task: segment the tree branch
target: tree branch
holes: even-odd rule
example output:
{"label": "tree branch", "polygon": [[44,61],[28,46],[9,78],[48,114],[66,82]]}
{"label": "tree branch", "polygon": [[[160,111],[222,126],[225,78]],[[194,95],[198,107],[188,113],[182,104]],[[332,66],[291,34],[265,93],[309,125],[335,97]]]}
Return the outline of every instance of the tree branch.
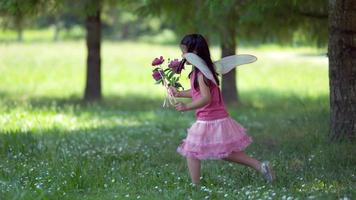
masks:
{"label": "tree branch", "polygon": [[310,12],[299,10],[295,10],[296,13],[303,16],[311,18],[322,19],[328,19],[328,14],[327,12],[325,13]]}

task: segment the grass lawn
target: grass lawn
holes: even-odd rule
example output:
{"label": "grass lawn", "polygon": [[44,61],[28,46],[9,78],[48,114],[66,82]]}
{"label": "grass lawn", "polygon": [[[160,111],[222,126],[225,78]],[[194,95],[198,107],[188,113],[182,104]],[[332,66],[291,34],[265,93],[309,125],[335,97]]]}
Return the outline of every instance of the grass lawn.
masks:
{"label": "grass lawn", "polygon": [[[266,48],[239,48],[238,53],[248,53],[256,55],[259,60],[253,64],[239,67],[237,75],[241,105],[229,107],[230,115],[247,128],[255,142],[245,151],[256,158],[270,160],[277,174],[277,181],[272,185],[267,185],[259,174],[245,167],[221,161],[204,161],[202,171],[203,180],[201,186],[192,188],[184,158],[174,151],[185,136],[186,130],[194,120],[194,112],[181,113],[161,107],[164,95],[163,87],[153,84],[150,62],[153,58],[161,55],[172,58],[180,57],[181,53],[176,46],[126,42],[104,42],[102,55],[103,69],[102,79],[104,100],[100,103],[84,104],[81,100],[84,88],[86,51],[84,41],[53,43],[0,43],[0,199],[135,199],[341,199],[356,199],[356,151],[353,144],[344,143],[336,144],[328,143],[329,119],[328,64],[326,56],[314,49]],[[219,58],[219,48],[212,47],[213,59]],[[183,76],[189,74],[187,69]],[[189,86],[186,79],[184,85]]]}

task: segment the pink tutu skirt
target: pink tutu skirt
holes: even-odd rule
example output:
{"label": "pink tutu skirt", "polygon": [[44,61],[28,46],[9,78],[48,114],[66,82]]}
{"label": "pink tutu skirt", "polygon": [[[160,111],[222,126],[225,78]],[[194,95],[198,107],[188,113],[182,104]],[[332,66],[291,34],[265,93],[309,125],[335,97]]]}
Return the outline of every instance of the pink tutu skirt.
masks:
{"label": "pink tutu skirt", "polygon": [[219,159],[224,158],[228,156],[233,152],[238,152],[244,150],[248,145],[252,143],[251,137],[246,134],[246,130],[238,123],[230,117],[220,119],[208,121],[202,121],[198,120],[188,129],[188,133],[187,138],[183,140],[182,144],[177,148],[177,152],[184,156],[188,157],[192,157],[200,160],[207,159]]}

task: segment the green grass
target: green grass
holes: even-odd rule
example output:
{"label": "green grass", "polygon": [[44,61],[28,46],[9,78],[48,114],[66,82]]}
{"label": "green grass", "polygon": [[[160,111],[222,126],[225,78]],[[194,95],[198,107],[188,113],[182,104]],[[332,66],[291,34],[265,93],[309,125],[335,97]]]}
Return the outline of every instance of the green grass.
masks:
{"label": "green grass", "polygon": [[[314,49],[241,49],[238,53],[252,53],[259,58],[258,62],[238,68],[238,85],[241,103],[238,107],[234,106],[229,107],[230,115],[247,128],[255,142],[245,151],[256,158],[270,160],[274,166],[278,180],[272,185],[267,185],[257,173],[245,167],[221,161],[203,161],[203,184],[199,187],[191,187],[185,160],[174,151],[185,136],[185,131],[194,120],[193,112],[183,113],[161,108],[164,94],[163,88],[152,83],[150,61],[160,55],[173,58],[181,55],[177,47],[127,42],[104,42],[102,55],[103,63],[103,91],[105,99],[100,103],[85,104],[81,100],[84,86],[85,68],[85,42],[36,43],[21,44],[17,43],[0,44],[0,199],[324,199],[355,198],[356,164],[354,144],[332,144],[327,141],[329,114],[327,58]],[[213,46],[212,53],[215,59],[219,57],[219,50]],[[182,82],[187,86],[188,80]]]}

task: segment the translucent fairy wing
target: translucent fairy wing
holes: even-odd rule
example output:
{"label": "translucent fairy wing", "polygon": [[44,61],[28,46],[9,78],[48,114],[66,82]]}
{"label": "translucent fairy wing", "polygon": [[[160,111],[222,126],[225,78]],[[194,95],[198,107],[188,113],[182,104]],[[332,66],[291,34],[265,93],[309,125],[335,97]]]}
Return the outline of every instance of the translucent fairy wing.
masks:
{"label": "translucent fairy wing", "polygon": [[225,57],[220,60],[214,62],[215,68],[216,66],[216,71],[220,74],[225,74],[232,70],[234,68],[240,65],[247,64],[254,62],[257,60],[257,57],[247,54],[243,54],[239,55],[234,55]]}
{"label": "translucent fairy wing", "polygon": [[215,84],[216,84],[216,82],[213,75],[207,66],[205,61],[201,58],[195,54],[193,53],[187,53],[183,55],[183,56],[189,63],[196,67],[202,72],[204,76],[210,80]]}

